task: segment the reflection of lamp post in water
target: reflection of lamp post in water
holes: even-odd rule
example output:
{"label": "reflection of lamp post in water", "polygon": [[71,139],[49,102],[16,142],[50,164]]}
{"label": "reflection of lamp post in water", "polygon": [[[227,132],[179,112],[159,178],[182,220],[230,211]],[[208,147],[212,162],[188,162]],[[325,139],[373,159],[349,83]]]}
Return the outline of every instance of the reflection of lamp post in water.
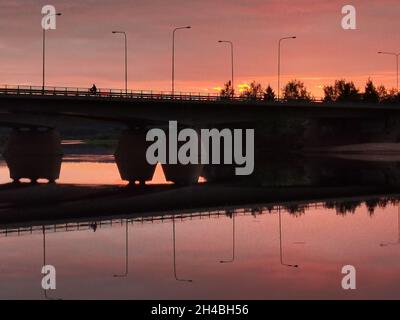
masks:
{"label": "reflection of lamp post in water", "polygon": [[125,272],[122,274],[115,274],[112,276],[117,277],[126,277],[128,276],[128,272],[129,264],[128,266],[129,261],[128,250],[128,220],[126,220],[125,241]]}
{"label": "reflection of lamp post in water", "polygon": [[[42,228],[43,236],[43,267],[46,266],[46,242],[45,231],[45,227],[43,224]],[[50,300],[61,300],[63,299],[58,299],[50,297],[47,294],[47,290],[43,288],[44,294],[45,299]]]}
{"label": "reflection of lamp post in water", "polygon": [[176,240],[175,223],[175,218],[174,214],[172,218],[173,220],[173,252],[174,276],[177,281],[188,282],[193,282],[193,280],[189,279],[179,279],[177,275],[176,264]]}
{"label": "reflection of lamp post in water", "polygon": [[398,241],[393,243],[381,243],[380,245],[381,247],[385,247],[395,245],[400,245],[400,206],[399,204],[398,211]]}
{"label": "reflection of lamp post in water", "polygon": [[232,258],[229,260],[221,260],[220,263],[233,263],[235,259],[235,214],[233,211],[232,216]]}
{"label": "reflection of lamp post in water", "polygon": [[283,262],[283,256],[282,239],[282,220],[280,207],[278,208],[279,218],[279,232],[280,250],[280,261],[281,265],[289,267],[297,268],[300,266],[296,265],[286,264]]}

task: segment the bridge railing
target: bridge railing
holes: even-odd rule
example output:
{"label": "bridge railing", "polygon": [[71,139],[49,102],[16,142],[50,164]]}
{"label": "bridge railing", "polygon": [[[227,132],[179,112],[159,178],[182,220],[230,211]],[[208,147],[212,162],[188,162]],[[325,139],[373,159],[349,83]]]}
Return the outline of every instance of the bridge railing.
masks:
{"label": "bridge railing", "polygon": [[[250,102],[259,101],[264,101],[264,95],[260,94],[255,97],[238,96],[228,97],[224,97],[217,93],[207,93],[207,94],[188,92],[176,92],[173,94],[167,91],[131,90],[126,91],[123,89],[113,89],[99,88],[96,92],[92,92],[89,88],[55,87],[28,86],[26,85],[5,85],[0,88],[0,95],[12,95],[35,96],[54,96],[77,97],[88,97],[102,99],[121,99],[144,100],[165,100],[192,101],[228,101]],[[319,102],[321,101],[313,100],[313,102]]]}
{"label": "bridge railing", "polygon": [[89,88],[55,87],[27,86],[17,85],[5,85],[0,88],[0,94],[9,95],[30,95],[61,96],[84,97],[113,98],[144,99],[149,99],[156,100],[154,99],[171,100],[185,100],[214,101],[220,99],[220,95],[215,93],[206,94],[187,92],[175,92],[173,95],[171,92],[161,91],[139,90],[135,91],[131,90],[126,91],[122,89],[113,89],[99,88],[96,92],[92,92]]}

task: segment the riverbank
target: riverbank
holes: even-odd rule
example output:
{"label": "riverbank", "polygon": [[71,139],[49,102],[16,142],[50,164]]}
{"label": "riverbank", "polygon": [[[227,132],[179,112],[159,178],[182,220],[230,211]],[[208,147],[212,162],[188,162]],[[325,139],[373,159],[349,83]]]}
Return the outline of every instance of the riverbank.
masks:
{"label": "riverbank", "polygon": [[322,154],[326,156],[335,157],[352,160],[377,161],[386,161],[395,162],[400,161],[400,143],[366,143],[362,144],[358,144],[346,145],[323,148],[311,148],[305,151],[317,154]]}

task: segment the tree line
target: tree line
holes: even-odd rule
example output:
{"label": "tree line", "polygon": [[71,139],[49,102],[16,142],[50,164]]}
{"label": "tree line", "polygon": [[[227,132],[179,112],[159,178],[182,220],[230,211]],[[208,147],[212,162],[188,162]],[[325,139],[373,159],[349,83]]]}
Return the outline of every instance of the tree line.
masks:
{"label": "tree line", "polygon": [[[331,102],[354,102],[377,103],[400,103],[400,94],[394,89],[387,90],[383,85],[376,86],[371,79],[367,80],[365,87],[363,91],[356,87],[354,83],[343,79],[335,81],[333,85],[323,86],[324,96],[323,101],[328,103]],[[311,101],[316,100],[307,89],[303,82],[295,79],[288,82],[282,90],[282,99],[288,101]],[[269,102],[277,101],[277,95],[270,85],[265,88],[254,80],[247,88],[240,93],[239,97],[243,99],[254,100],[263,100]],[[227,81],[220,93],[221,98],[226,99],[230,99],[235,96],[235,91],[232,85],[231,81]]]}

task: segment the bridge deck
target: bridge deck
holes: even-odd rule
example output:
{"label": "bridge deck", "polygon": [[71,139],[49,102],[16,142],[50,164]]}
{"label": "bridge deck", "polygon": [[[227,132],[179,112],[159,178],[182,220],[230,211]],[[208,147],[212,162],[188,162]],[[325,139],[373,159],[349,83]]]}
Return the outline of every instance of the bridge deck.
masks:
{"label": "bridge deck", "polygon": [[396,104],[338,103],[325,103],[321,101],[265,101],[263,96],[259,96],[253,99],[239,96],[224,98],[217,94],[181,93],[173,95],[169,92],[135,91],[130,91],[107,89],[99,89],[96,94],[90,93],[89,89],[75,88],[62,88],[10,86],[0,88],[0,111],[12,114],[21,121],[25,120],[27,115],[34,116],[41,115],[47,117],[50,125],[56,116],[65,119],[74,117],[129,124],[165,123],[171,120],[175,120],[184,125],[209,126],[222,125],[237,123],[258,123],[264,119],[270,119],[279,121],[298,118],[302,119],[325,118],[348,119],[365,119],[369,121],[382,121],[398,118],[400,114],[400,105]]}
{"label": "bridge deck", "polygon": [[219,102],[235,104],[256,104],[271,105],[300,106],[298,105],[339,107],[348,106],[356,106],[364,108],[381,108],[398,109],[398,106],[388,105],[382,105],[362,103],[327,103],[320,99],[313,99],[310,101],[299,100],[287,101],[283,100],[279,101],[265,101],[264,94],[260,94],[255,97],[249,97],[238,95],[231,97],[224,97],[217,93],[209,93],[205,94],[189,92],[177,92],[173,94],[167,91],[138,90],[138,91],[118,89],[98,89],[96,93],[91,92],[90,89],[82,88],[60,87],[18,86],[20,85],[7,85],[0,88],[0,97],[5,96],[28,97],[60,97],[81,98],[103,100],[108,100],[141,101],[156,101],[175,102],[179,101],[206,102]]}

